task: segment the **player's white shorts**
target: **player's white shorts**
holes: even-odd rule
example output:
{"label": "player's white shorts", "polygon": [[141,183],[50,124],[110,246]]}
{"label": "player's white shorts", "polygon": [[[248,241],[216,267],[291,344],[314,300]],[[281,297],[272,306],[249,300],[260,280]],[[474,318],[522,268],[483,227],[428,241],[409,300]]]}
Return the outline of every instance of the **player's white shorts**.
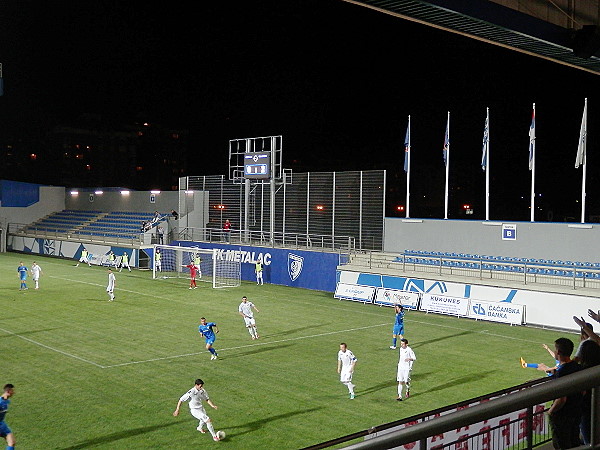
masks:
{"label": "player's white shorts", "polygon": [[245,326],[248,327],[255,326],[256,324],[255,319],[253,318],[244,317]]}
{"label": "player's white shorts", "polygon": [[410,370],[408,369],[398,369],[397,376],[397,381],[400,382],[408,382],[410,378]]}
{"label": "player's white shorts", "polygon": [[340,375],[340,380],[343,384],[345,382],[349,382],[352,380],[353,372],[349,369],[351,368],[344,369],[346,368],[342,368]]}
{"label": "player's white shorts", "polygon": [[208,415],[207,415],[205,410],[202,406],[202,408],[190,408],[190,411],[193,417],[205,423],[209,421],[210,419]]}
{"label": "player's white shorts", "polygon": [[38,281],[40,277],[39,274],[37,275],[33,275],[33,278],[31,278],[35,281]]}

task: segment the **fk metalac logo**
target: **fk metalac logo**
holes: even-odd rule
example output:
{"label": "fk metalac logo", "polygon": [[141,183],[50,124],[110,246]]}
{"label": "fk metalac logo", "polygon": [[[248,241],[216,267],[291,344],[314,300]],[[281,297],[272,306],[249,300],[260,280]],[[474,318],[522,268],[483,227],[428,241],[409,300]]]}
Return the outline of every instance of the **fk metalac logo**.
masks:
{"label": "fk metalac logo", "polygon": [[294,281],[299,277],[302,271],[304,258],[300,256],[294,254],[288,253],[288,272],[291,280]]}

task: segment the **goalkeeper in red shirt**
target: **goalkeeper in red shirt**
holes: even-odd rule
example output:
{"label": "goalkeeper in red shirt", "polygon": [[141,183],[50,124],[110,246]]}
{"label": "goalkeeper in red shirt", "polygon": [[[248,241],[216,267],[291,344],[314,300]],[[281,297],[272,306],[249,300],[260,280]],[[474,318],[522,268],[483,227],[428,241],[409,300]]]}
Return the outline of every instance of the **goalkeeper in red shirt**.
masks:
{"label": "goalkeeper in red shirt", "polygon": [[198,270],[197,266],[192,262],[189,263],[191,264],[185,265],[182,266],[185,267],[189,269],[190,273],[190,285],[189,289],[196,289],[197,287],[196,282],[196,278]]}

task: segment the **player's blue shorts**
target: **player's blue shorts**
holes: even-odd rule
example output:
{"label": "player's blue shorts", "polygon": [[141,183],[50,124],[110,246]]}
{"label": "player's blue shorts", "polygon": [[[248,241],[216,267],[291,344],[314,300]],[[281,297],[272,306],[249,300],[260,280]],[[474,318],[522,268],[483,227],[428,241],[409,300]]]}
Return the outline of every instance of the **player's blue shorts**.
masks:
{"label": "player's blue shorts", "polygon": [[214,337],[210,338],[206,338],[206,344],[208,345],[212,345],[215,341],[216,338]]}
{"label": "player's blue shorts", "polygon": [[21,275],[20,278],[21,281],[25,281],[27,280],[27,276],[25,275]]}
{"label": "player's blue shorts", "polygon": [[13,432],[12,431],[4,421],[3,421],[1,422],[0,423],[0,437],[6,438],[5,437],[9,434]]}
{"label": "player's blue shorts", "polygon": [[401,325],[394,325],[393,330],[393,334],[396,335],[404,335],[404,326],[403,324]]}

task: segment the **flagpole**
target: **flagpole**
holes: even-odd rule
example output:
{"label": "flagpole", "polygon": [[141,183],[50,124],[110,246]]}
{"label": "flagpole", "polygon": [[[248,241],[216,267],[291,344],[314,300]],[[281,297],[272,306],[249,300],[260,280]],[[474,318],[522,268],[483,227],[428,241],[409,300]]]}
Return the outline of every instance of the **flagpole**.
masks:
{"label": "flagpole", "polygon": [[531,184],[530,221],[534,223],[535,209],[535,138],[536,140],[535,131],[535,103],[533,103],[532,123],[530,130],[530,162],[529,162],[531,174]]}
{"label": "flagpole", "polygon": [[411,154],[410,147],[411,149],[410,139],[411,141],[410,131],[411,115],[408,116],[407,141],[405,138],[405,149],[406,171],[407,175],[406,180],[407,185],[406,186],[406,218],[410,218],[410,158]]}
{"label": "flagpole", "polygon": [[583,146],[583,165],[582,188],[581,201],[582,205],[581,216],[581,223],[585,222],[586,183],[586,163],[587,155],[586,157],[587,139],[587,98],[585,98],[583,118],[582,119],[582,125],[580,135],[580,142]]}
{"label": "flagpole", "polygon": [[448,219],[448,210],[449,188],[449,180],[450,146],[449,130],[450,118],[450,113],[448,110],[447,124],[445,140],[444,144],[445,148],[445,169],[446,173],[445,186],[445,214],[444,219]]}
{"label": "flagpole", "polygon": [[489,185],[490,163],[490,153],[489,120],[489,106],[486,109],[486,121],[488,128],[488,135],[486,147],[486,216],[485,220],[488,221],[489,219],[489,205],[490,201],[489,192]]}

